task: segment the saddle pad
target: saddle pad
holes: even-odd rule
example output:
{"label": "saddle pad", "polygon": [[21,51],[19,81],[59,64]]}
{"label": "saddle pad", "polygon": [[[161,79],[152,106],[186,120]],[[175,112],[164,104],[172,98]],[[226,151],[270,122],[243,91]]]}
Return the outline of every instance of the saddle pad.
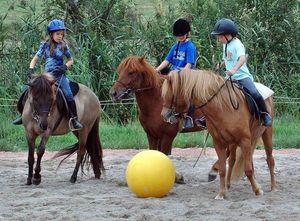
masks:
{"label": "saddle pad", "polygon": [[255,85],[259,92],[262,96],[265,100],[266,99],[274,94],[274,91],[266,86],[260,83],[256,82],[254,82]]}

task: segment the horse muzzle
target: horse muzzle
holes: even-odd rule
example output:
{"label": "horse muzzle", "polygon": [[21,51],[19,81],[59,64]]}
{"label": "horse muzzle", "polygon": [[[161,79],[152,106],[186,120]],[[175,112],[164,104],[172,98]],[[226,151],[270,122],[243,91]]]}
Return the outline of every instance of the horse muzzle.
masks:
{"label": "horse muzzle", "polygon": [[173,110],[164,107],[162,110],[161,115],[164,121],[171,124],[175,124],[178,123],[178,120],[175,115],[172,111]]}
{"label": "horse muzzle", "polygon": [[118,91],[112,89],[110,90],[110,94],[111,98],[115,101],[119,101],[127,97],[131,94],[131,90],[129,89],[123,88],[125,89],[122,89]]}

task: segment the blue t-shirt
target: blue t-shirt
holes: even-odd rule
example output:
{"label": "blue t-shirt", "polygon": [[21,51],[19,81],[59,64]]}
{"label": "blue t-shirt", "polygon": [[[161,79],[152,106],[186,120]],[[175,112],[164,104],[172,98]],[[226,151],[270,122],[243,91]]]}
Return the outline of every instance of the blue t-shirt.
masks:
{"label": "blue t-shirt", "polygon": [[[225,53],[226,44],[223,44],[223,59],[225,63],[226,69],[227,70],[231,70],[237,62],[239,57],[243,55],[245,55],[245,48],[241,41],[237,38],[233,38],[227,45],[227,57]],[[232,80],[240,80],[249,77],[253,82],[253,77],[250,73],[245,61],[245,63],[237,70],[237,72],[232,76]],[[229,78],[228,74],[227,76],[226,74],[226,78]]]}
{"label": "blue t-shirt", "polygon": [[46,72],[55,72],[57,67],[59,67],[63,65],[64,63],[64,56],[68,58],[71,58],[72,56],[71,52],[67,44],[64,45],[64,50],[62,50],[62,44],[57,44],[55,49],[54,50],[53,55],[50,55],[50,44],[46,42],[42,42],[36,54],[39,58],[44,58],[45,60],[45,68],[44,68]]}
{"label": "blue t-shirt", "polygon": [[195,67],[196,59],[196,48],[193,43],[189,40],[185,40],[187,41],[181,43],[175,42],[177,43],[173,44],[168,54],[165,59],[166,60],[171,64],[171,70],[174,70],[179,69],[185,67],[186,64],[191,63],[193,68]]}

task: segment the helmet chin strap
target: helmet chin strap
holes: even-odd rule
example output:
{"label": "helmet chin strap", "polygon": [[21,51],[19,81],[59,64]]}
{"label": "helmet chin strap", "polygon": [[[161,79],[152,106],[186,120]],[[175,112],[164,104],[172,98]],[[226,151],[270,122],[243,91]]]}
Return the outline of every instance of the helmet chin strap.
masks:
{"label": "helmet chin strap", "polygon": [[224,35],[225,38],[227,42],[225,46],[225,57],[227,57],[227,47],[229,43],[233,40],[233,36],[229,41],[226,35]]}

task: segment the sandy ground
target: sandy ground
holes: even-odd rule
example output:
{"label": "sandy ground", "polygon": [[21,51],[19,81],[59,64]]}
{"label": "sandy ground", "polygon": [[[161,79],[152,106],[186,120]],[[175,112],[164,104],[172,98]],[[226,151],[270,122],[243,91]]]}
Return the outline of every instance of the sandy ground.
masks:
{"label": "sandy ground", "polygon": [[257,180],[261,185],[264,191],[264,195],[258,197],[254,195],[247,180],[243,179],[238,183],[233,185],[228,192],[225,200],[215,200],[219,184],[219,179],[210,183],[207,182],[207,174],[212,164],[217,159],[213,149],[207,149],[207,155],[201,157],[194,169],[193,166],[201,150],[193,148],[182,150],[174,148],[171,158],[177,170],[184,175],[186,184],[176,184],[165,198],[138,198],[126,187],[125,174],[126,166],[131,157],[139,151],[135,150],[104,150],[104,161],[107,172],[100,180],[95,180],[91,171],[86,175],[79,175],[77,183],[72,185],[69,181],[75,162],[74,157],[66,161],[60,168],[56,170],[59,160],[51,160],[52,153],[46,153],[42,163],[42,183],[37,186],[25,186],[27,174],[27,153],[0,153],[0,220],[116,220],[158,220],[243,220],[280,220],[300,220],[300,149],[274,151],[276,163],[276,176],[279,187],[279,192],[270,192],[270,179],[263,151],[256,151],[254,159]]}

